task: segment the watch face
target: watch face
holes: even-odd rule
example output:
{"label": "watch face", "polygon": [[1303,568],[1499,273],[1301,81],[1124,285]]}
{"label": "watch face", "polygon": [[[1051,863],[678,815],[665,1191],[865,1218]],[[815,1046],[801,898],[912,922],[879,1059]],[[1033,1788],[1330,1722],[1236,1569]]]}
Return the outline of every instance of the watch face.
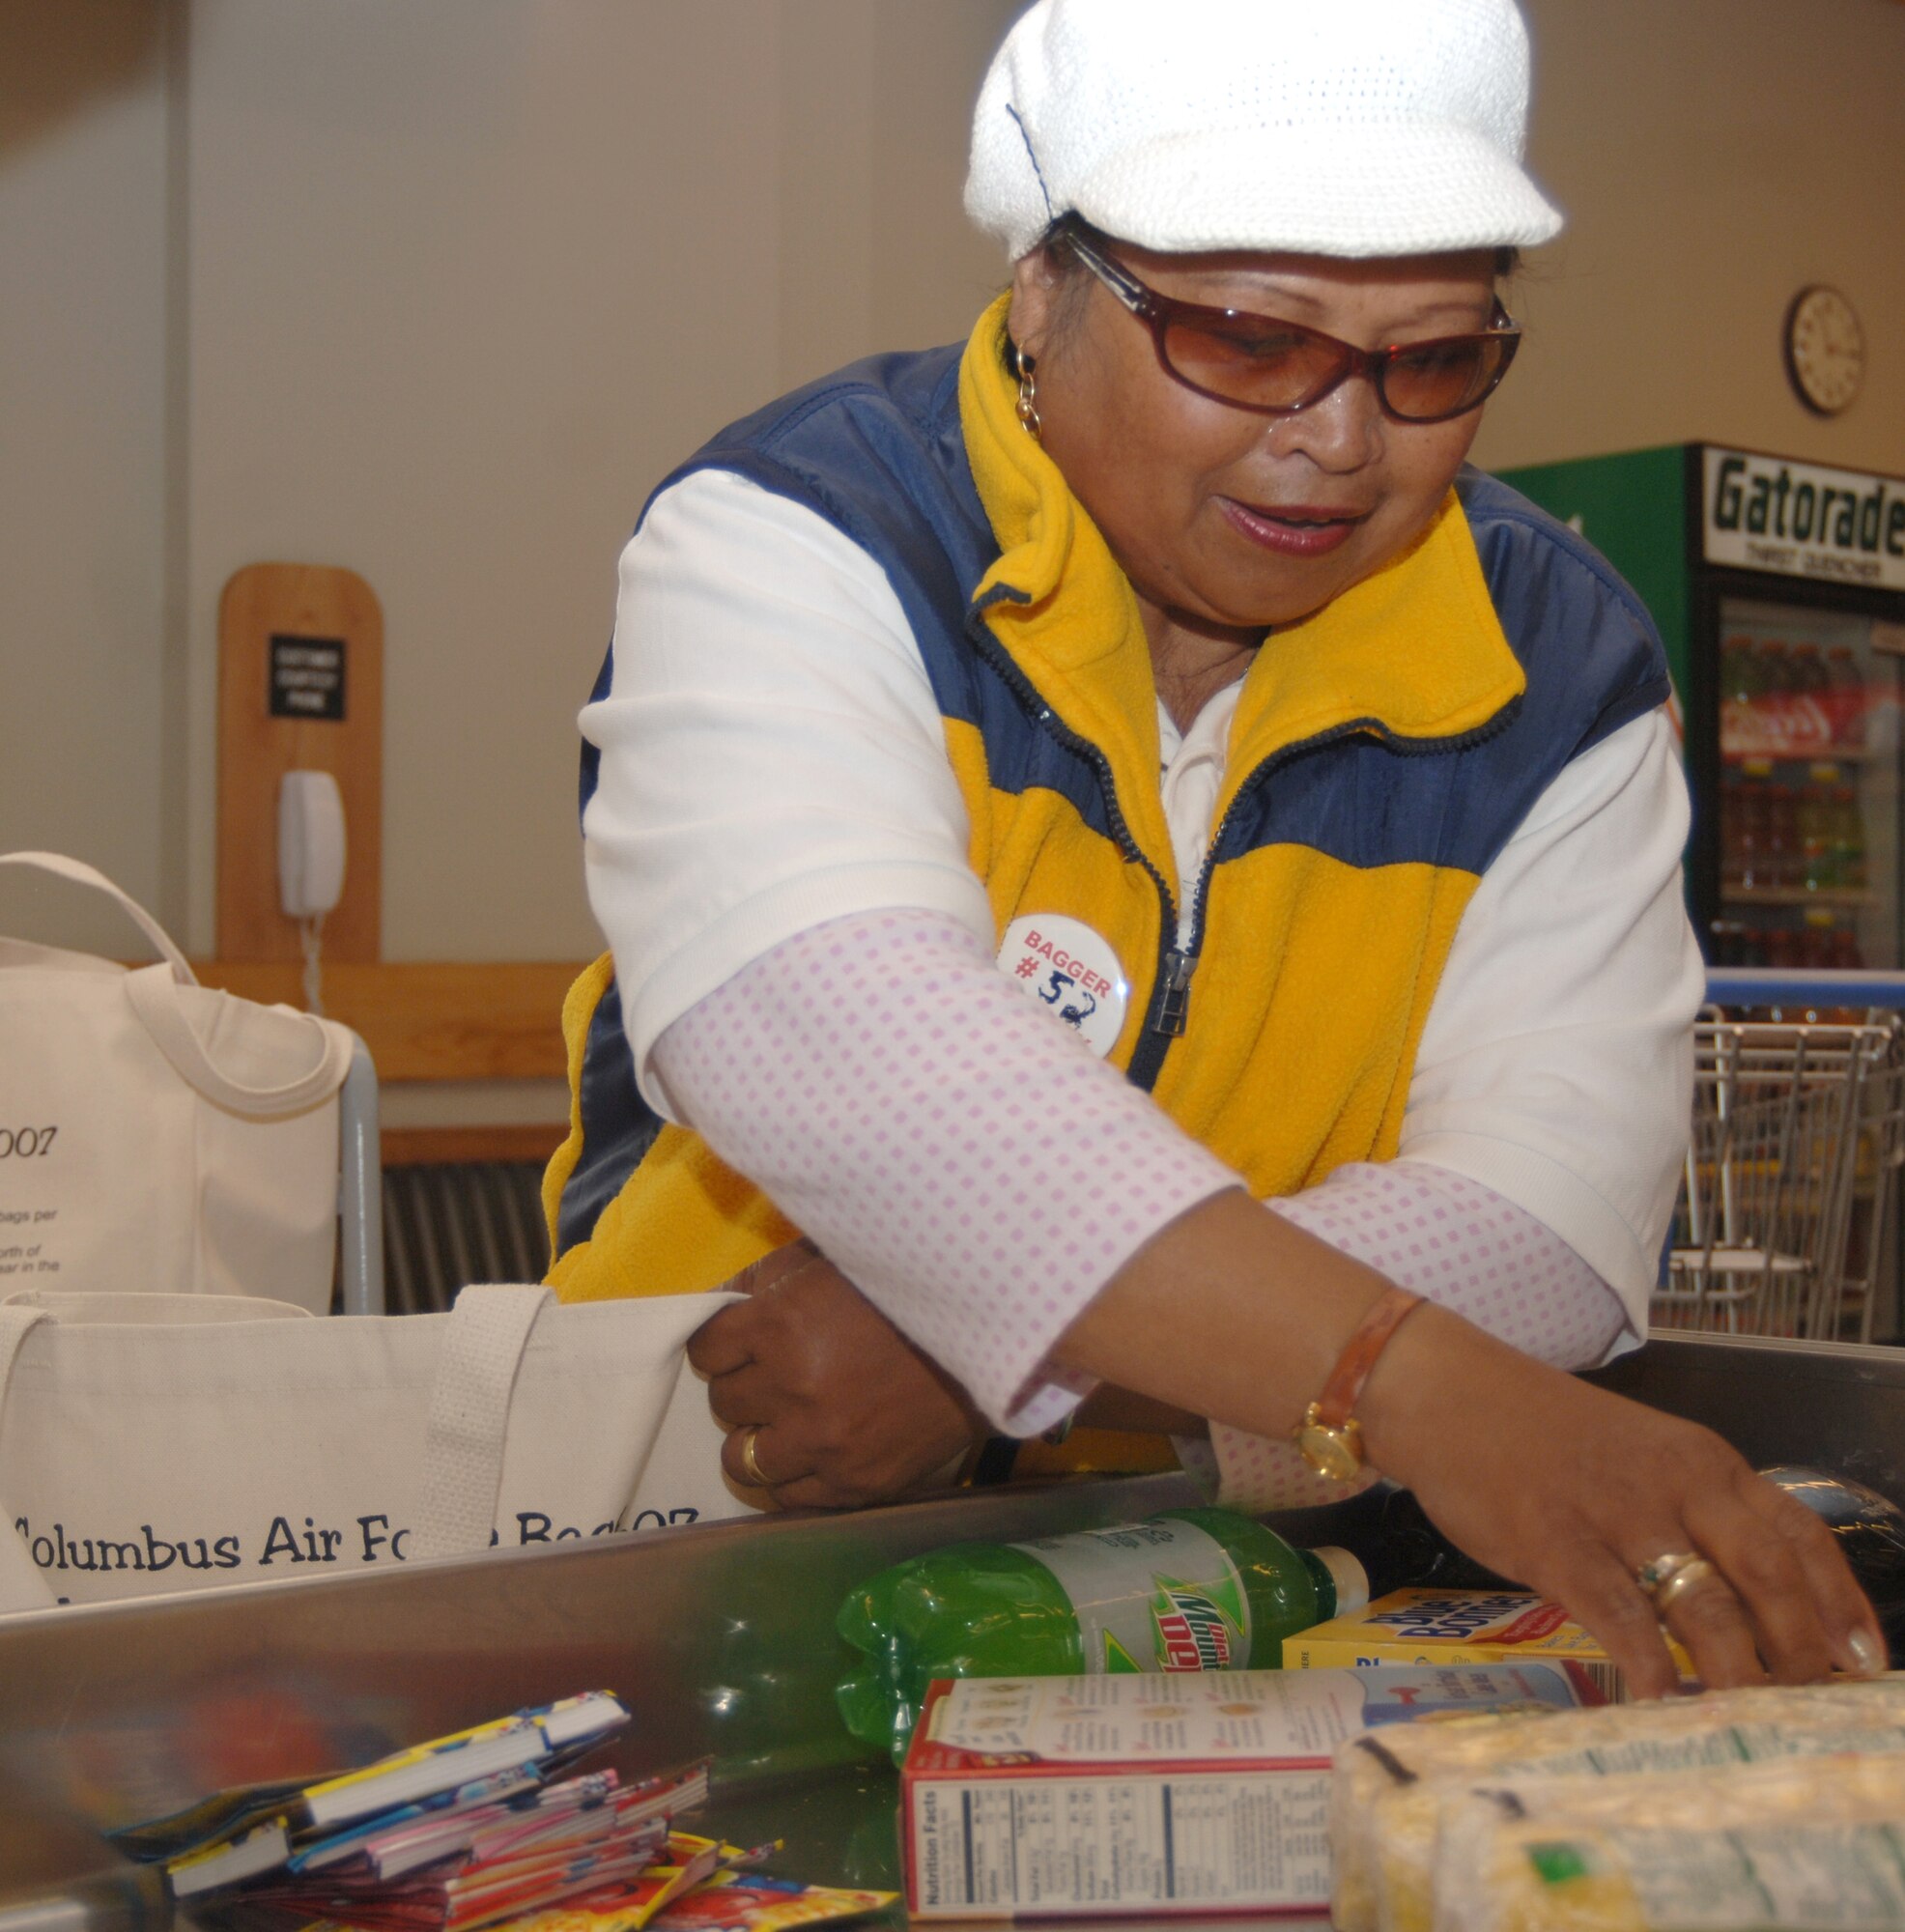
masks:
{"label": "watch face", "polygon": [[1862,381],[1864,347],[1859,319],[1845,297],[1834,288],[1815,285],[1802,291],[1789,309],[1785,328],[1785,353],[1789,377],[1802,402],[1821,415],[1842,412],[1856,398]]}
{"label": "watch face", "polygon": [[1300,1453],[1313,1470],[1329,1480],[1347,1483],[1354,1478],[1363,1465],[1359,1432],[1353,1420],[1340,1427],[1306,1419],[1295,1436]]}

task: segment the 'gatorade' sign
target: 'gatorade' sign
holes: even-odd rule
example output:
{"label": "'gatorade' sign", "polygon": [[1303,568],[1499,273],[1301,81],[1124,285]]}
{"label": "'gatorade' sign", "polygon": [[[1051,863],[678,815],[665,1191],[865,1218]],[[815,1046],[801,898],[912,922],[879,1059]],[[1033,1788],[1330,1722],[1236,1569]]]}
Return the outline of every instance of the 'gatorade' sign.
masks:
{"label": "'gatorade' sign", "polygon": [[1905,589],[1905,479],[1851,471],[1713,446],[1703,448],[1702,554],[1708,563],[1876,588]]}

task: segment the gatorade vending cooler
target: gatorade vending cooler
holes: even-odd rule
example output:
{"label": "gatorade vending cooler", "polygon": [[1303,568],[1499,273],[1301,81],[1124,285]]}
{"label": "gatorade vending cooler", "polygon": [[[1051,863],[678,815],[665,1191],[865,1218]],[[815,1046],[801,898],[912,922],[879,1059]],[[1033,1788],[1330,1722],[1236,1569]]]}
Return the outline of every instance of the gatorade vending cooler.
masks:
{"label": "gatorade vending cooler", "polygon": [[1665,642],[1681,715],[1694,814],[1688,868],[1690,903],[1711,964],[1812,969],[1905,967],[1905,824],[1901,824],[1900,670],[1905,655],[1905,478],[1861,472],[1701,442],[1502,471],[1505,480],[1587,536],[1648,604]]}

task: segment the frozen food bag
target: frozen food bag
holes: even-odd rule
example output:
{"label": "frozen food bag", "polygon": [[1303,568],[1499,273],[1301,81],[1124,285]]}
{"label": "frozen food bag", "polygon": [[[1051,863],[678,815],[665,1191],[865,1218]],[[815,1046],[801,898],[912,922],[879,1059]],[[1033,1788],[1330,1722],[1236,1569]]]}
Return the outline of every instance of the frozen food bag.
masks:
{"label": "frozen food bag", "polygon": [[1441,1827],[1436,1861],[1435,1932],[1801,1932],[1836,1928],[1905,1928],[1905,1754],[1845,1754],[1659,1776],[1529,1779],[1508,1788],[1472,1793],[1450,1805]]}
{"label": "frozen food bag", "polygon": [[1338,1751],[1332,1782],[1330,1832],[1336,1861],[1332,1912],[1343,1932],[1427,1932],[1432,1917],[1431,1885],[1437,1825],[1443,1805],[1476,1783],[1553,1777],[1629,1777],[1855,1749],[1905,1751],[1905,1673],[1873,1682],[1852,1681],[1793,1689],[1762,1687],[1549,1715],[1521,1713],[1394,1726],[1353,1741]]}

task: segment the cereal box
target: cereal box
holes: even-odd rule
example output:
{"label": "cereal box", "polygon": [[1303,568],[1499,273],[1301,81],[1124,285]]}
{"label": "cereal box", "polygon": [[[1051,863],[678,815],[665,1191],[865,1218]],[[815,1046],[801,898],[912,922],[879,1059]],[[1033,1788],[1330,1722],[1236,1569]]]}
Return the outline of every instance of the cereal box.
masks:
{"label": "cereal box", "polygon": [[1172,1673],[941,1681],[932,1685],[901,1776],[901,1831],[911,1917],[966,1918],[1321,1910],[1329,1896],[1332,1873],[1326,1816],[1334,1749],[1374,1725],[1431,1715],[1575,1707],[1600,1701],[1588,1678],[1562,1662],[1478,1667]]}
{"label": "cereal box", "polygon": [[[1624,1700],[1621,1674],[1597,1639],[1551,1602],[1525,1592],[1419,1589],[1402,1590],[1285,1639],[1283,1660],[1286,1669],[1393,1664],[1436,1664],[1539,1661],[1578,1664],[1610,1702]],[[1684,1677],[1692,1678],[1692,1662],[1677,1645],[1669,1645]]]}

